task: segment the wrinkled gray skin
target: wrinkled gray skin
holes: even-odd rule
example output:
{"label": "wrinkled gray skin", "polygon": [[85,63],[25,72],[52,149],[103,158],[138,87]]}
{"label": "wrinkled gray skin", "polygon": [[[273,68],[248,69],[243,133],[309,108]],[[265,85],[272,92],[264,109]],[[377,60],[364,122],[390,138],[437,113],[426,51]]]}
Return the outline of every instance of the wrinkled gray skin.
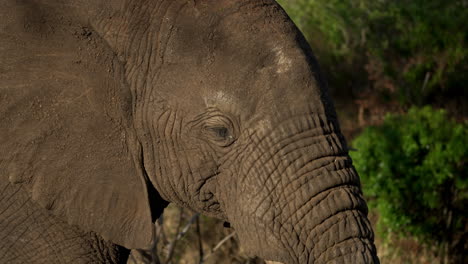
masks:
{"label": "wrinkled gray skin", "polygon": [[361,195],[359,179],[353,167],[330,99],[311,51],[302,36],[281,8],[273,0],[261,0],[73,1],[7,1],[0,2],[0,263],[123,263],[129,252],[124,248],[143,248],[151,242],[154,221],[169,201],[230,222],[249,254],[284,263],[378,263],[365,203]]}

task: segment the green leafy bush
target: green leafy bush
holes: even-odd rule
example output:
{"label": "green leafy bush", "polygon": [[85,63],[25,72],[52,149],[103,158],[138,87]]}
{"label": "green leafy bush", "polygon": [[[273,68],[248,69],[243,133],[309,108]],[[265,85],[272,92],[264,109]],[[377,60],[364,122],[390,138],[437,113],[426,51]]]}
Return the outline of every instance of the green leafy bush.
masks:
{"label": "green leafy bush", "polygon": [[467,218],[468,214],[468,123],[458,123],[448,118],[444,110],[434,110],[429,107],[410,109],[406,115],[387,115],[381,126],[369,127],[353,141],[352,146],[358,150],[350,153],[363,183],[363,191],[368,200],[370,208],[376,209],[379,215],[378,232],[385,237],[389,232],[403,236],[411,235],[426,243],[439,246],[442,255],[446,254],[459,259],[466,247],[468,232]]}
{"label": "green leafy bush", "polygon": [[[378,91],[390,92],[403,103],[416,104],[432,103],[438,95],[468,96],[464,85],[468,80],[468,75],[464,74],[468,69],[468,24],[465,20],[468,16],[468,3],[463,0],[448,1],[442,0],[379,0],[359,0],[353,1],[331,0],[278,0],[302,31],[311,44],[318,52],[320,60],[332,77],[332,85],[347,85],[346,80],[354,79],[353,83],[364,87],[368,85]],[[367,72],[368,83],[362,83],[361,76]],[[343,64],[348,64],[348,73],[344,72]]]}

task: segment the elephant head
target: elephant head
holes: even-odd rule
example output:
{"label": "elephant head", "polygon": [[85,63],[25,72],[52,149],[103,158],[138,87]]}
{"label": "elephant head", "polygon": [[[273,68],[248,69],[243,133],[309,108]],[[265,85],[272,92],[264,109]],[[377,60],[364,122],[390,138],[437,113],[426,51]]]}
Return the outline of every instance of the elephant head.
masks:
{"label": "elephant head", "polygon": [[[48,113],[49,122],[36,122],[36,132],[26,133],[19,140],[4,144],[16,147],[8,169],[11,182],[27,182],[34,200],[71,223],[100,233],[106,238],[127,247],[143,247],[150,239],[153,222],[168,201],[229,222],[236,231],[243,246],[249,254],[284,263],[378,263],[365,202],[362,197],[359,179],[348,155],[345,141],[340,131],[333,105],[310,48],[299,31],[278,4],[271,0],[195,0],[172,0],[168,1],[129,1],[125,4],[89,2],[76,10],[79,23],[89,25],[78,29],[76,38],[67,45],[48,39],[49,45],[77,50],[88,65],[65,66],[71,71],[79,72],[83,83],[91,89],[88,94],[63,89],[63,82],[48,91],[54,96],[43,99],[40,111],[38,105],[30,105],[39,113]],[[25,171],[18,166],[34,172],[31,179],[24,179]],[[27,125],[17,120],[11,126],[21,129]],[[68,96],[68,101],[56,103],[60,96]],[[62,68],[63,59],[52,66]],[[71,62],[75,55],[68,55]]]}

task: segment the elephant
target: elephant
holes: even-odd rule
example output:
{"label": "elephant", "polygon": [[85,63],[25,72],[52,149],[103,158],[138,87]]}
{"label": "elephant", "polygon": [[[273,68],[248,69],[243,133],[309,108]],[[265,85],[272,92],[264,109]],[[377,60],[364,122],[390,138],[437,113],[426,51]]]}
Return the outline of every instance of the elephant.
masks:
{"label": "elephant", "polygon": [[282,263],[379,263],[359,177],[352,164],[325,81],[310,47],[284,10],[274,0],[55,0],[5,0],[0,3],[1,22],[0,41],[0,263],[125,263],[130,249],[144,248],[152,242],[155,222],[168,204],[172,203],[228,222],[236,232],[248,255]]}

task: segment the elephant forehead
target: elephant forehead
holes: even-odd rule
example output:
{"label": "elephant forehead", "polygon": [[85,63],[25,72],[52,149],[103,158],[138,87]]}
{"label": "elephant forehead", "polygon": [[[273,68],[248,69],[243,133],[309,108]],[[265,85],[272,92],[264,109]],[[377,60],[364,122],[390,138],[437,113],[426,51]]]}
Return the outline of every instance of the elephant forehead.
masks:
{"label": "elephant forehead", "polygon": [[[316,81],[308,58],[309,54],[298,44],[298,31],[280,7],[273,1],[223,1],[208,7],[187,5],[181,12],[168,40],[163,58],[163,67],[157,69],[161,72],[154,74],[158,91],[165,94],[180,105],[192,108],[215,107],[239,115],[243,115],[246,119],[263,112],[279,116],[284,109],[295,105],[308,104],[318,98]],[[229,4],[230,8],[221,9]]]}
{"label": "elephant forehead", "polygon": [[205,66],[211,64],[217,60],[221,60],[225,63],[234,64],[238,67],[242,65],[251,64],[262,66],[276,61],[280,72],[284,72],[290,64],[286,53],[282,51],[287,47],[297,46],[296,39],[297,29],[277,3],[271,0],[264,1],[199,1],[208,5],[185,5],[178,15],[177,19],[171,27],[169,37],[170,41],[165,52],[165,61],[172,62],[190,62]]}

